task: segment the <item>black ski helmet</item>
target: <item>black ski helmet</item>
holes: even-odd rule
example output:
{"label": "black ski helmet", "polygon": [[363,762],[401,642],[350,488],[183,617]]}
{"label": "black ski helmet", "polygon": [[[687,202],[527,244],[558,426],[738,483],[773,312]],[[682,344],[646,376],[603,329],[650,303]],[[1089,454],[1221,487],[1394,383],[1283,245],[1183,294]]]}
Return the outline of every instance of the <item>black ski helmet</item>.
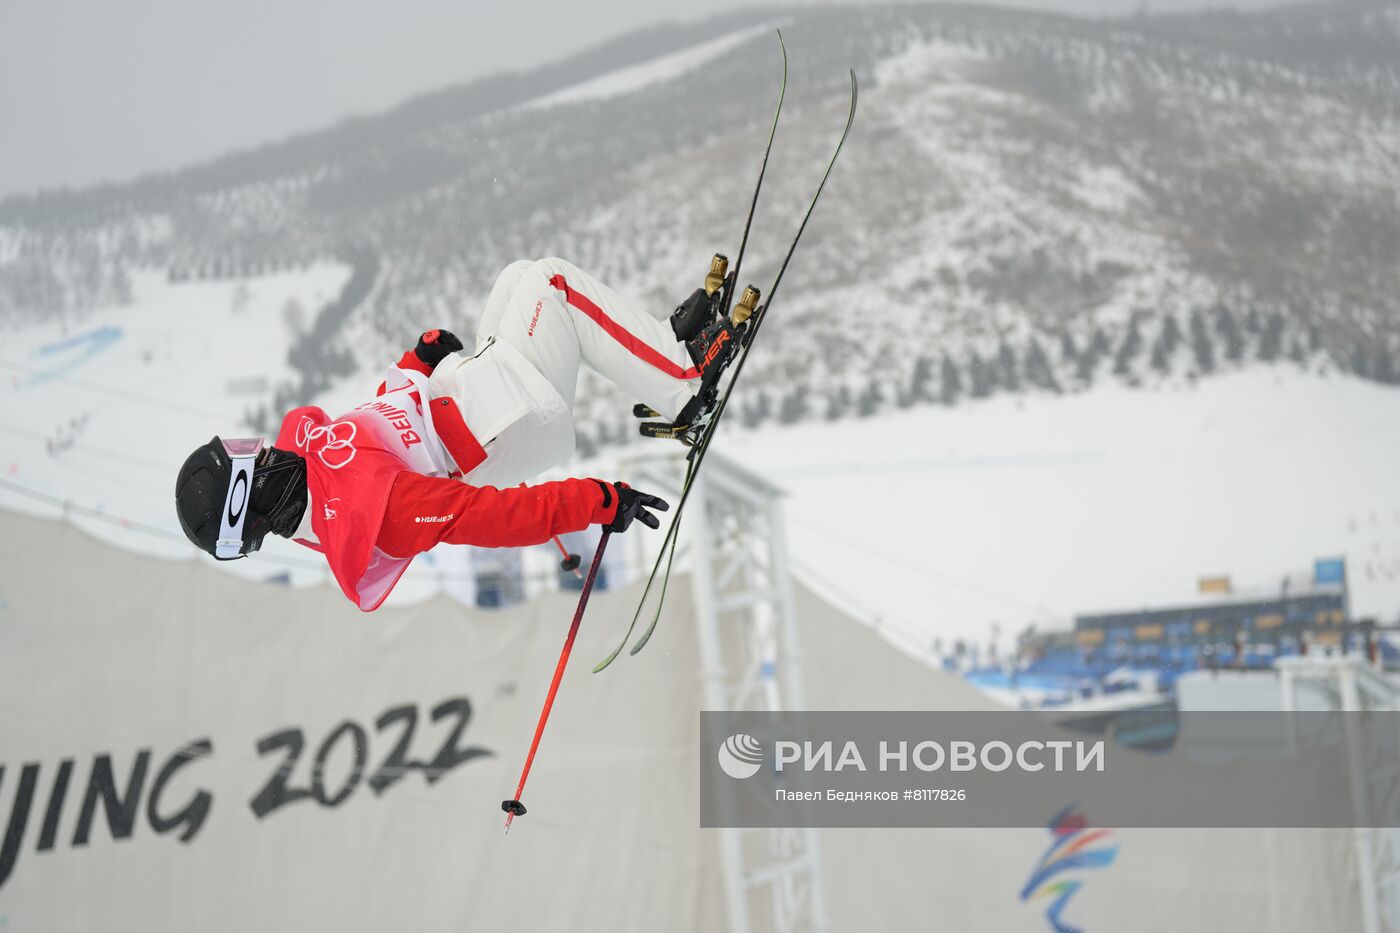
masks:
{"label": "black ski helmet", "polygon": [[[176,510],[182,529],[191,543],[220,560],[236,559],[258,550],[268,531],[281,531],[288,522],[293,529],[305,503],[304,462],[294,454],[264,446],[262,438],[224,441],[216,435],[210,442],[197,448],[186,460],[178,473],[175,491]],[[255,492],[262,493],[270,475],[294,469],[298,471],[277,488],[274,502],[254,501]]]}

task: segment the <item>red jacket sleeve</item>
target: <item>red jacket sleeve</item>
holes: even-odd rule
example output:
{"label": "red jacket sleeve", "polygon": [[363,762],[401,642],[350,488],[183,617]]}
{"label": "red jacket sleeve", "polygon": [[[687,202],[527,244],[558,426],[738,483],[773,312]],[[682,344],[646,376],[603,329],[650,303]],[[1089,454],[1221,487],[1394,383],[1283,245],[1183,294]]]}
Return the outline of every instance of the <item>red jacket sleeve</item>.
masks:
{"label": "red jacket sleeve", "polygon": [[395,480],[376,542],[381,550],[393,557],[408,557],[428,550],[439,543],[466,544],[483,547],[515,547],[545,543],[553,535],[582,530],[592,524],[612,522],[617,506],[616,495],[606,494],[596,479],[572,479],[533,486],[503,489],[470,486],[454,480],[403,472]]}

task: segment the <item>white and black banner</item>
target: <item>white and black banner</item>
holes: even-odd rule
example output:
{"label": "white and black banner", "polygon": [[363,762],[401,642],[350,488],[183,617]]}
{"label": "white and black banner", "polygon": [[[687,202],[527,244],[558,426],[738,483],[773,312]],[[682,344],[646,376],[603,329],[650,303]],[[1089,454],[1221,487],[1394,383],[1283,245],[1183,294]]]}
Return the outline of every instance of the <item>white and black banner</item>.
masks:
{"label": "white and black banner", "polygon": [[[652,663],[594,676],[579,662],[567,674],[523,798],[529,810],[504,837],[501,801],[512,795],[578,594],[556,592],[508,610],[471,610],[445,599],[362,614],[330,586],[304,590],[240,580],[198,561],[164,562],[109,548],[60,523],[5,516],[0,546],[0,932],[139,931],[566,929],[587,909],[611,929],[655,929],[705,883],[693,870],[667,872],[640,895],[625,895],[634,880],[624,860],[578,871],[580,852],[637,852],[637,841],[657,833],[686,864],[701,848],[693,765],[696,689],[677,670],[693,671],[689,628],[660,632]],[[601,656],[632,601],[606,591],[596,594],[576,647],[577,661]],[[696,930],[724,909],[716,896],[696,916]],[[54,563],[31,550],[39,545],[73,559]],[[532,896],[568,887],[569,897]]]}
{"label": "white and black banner", "polygon": [[[674,580],[666,614],[646,652],[594,676],[587,668],[614,646],[640,592],[594,594],[523,797],[529,811],[504,836],[500,801],[512,796],[577,595],[563,592],[496,612],[470,611],[446,599],[361,614],[331,587],[305,590],[241,581],[200,561],[162,561],[115,550],[64,523],[4,514],[0,528],[0,933],[328,931],[711,931],[729,928],[720,830],[701,828],[701,772],[736,787],[759,787],[777,759],[773,738],[799,742],[791,766],[835,790],[844,742],[825,757],[819,741],[853,738],[870,768],[881,752],[864,739],[909,740],[901,787],[989,792],[991,783],[963,772],[918,770],[937,756],[916,742],[1014,738],[954,729],[944,713],[909,730],[768,731],[742,724],[700,742],[703,684],[686,581]],[[1084,930],[1203,931],[1357,929],[1352,830],[1118,830],[1094,800],[1052,794],[1015,812],[1025,829],[818,830],[830,930],[923,929],[931,916],[948,929],[1044,932],[1056,921]],[[824,602],[797,591],[809,703],[831,709],[979,708],[968,685],[904,657]],[[1152,755],[1111,744],[1102,761],[1116,775],[1128,759],[1151,766]],[[920,801],[920,813],[957,813],[974,801]],[[878,790],[845,758],[852,791]],[[1087,756],[1098,736],[1056,734],[1038,738],[1084,740]]]}

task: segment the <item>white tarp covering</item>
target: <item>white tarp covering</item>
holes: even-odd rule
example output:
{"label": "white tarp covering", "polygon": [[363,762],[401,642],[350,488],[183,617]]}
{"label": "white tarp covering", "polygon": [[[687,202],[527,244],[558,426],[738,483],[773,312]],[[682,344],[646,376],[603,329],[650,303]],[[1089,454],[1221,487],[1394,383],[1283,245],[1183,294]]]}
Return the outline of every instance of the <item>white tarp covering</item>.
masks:
{"label": "white tarp covering", "polygon": [[[688,591],[674,586],[668,614],[647,651],[596,677],[588,672],[630,618],[636,593],[595,595],[524,798],[530,812],[504,837],[499,802],[511,794],[570,617],[574,598],[561,592],[506,611],[471,611],[442,597],[416,607],[360,614],[329,587],[307,590],[244,582],[194,561],[172,562],[115,550],[60,522],[2,513],[0,522],[0,931],[718,930],[726,923],[716,835],[698,829],[696,736],[702,695]],[[1349,832],[1120,830],[1113,865],[1085,874],[1063,917],[1084,930],[1358,930]],[[1044,901],[1022,902],[1019,893],[1049,841],[1046,830],[848,831],[820,833],[828,909],[834,930],[1048,930]],[[806,685],[811,708],[981,709],[987,702],[959,680],[923,667],[806,591],[798,590]],[[299,740],[302,745],[284,785],[294,799],[277,806],[263,793]],[[461,760],[430,784],[420,764],[453,752]],[[356,754],[363,754],[363,774],[350,779]],[[412,740],[396,749],[414,719]]]}

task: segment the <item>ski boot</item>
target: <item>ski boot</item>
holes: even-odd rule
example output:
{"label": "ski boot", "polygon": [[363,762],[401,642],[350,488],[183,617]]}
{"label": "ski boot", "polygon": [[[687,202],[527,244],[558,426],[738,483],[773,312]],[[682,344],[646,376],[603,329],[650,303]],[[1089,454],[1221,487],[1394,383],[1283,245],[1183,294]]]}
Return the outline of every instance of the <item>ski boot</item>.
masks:
{"label": "ski boot", "polygon": [[721,316],[727,291],[726,284],[728,258],[720,254],[715,254],[703,288],[698,289],[677,307],[670,317],[671,326],[677,341],[687,343],[693,340]]}
{"label": "ski boot", "polygon": [[[675,422],[645,422],[639,428],[644,437],[676,439],[692,447],[700,440],[718,404],[720,376],[736,356],[742,344],[747,322],[754,312],[760,295],[754,286],[747,287],[728,317],[723,314],[726,298],[733,288],[733,278],[726,275],[728,259],[716,253],[704,289],[699,289],[672,314],[671,323],[678,340],[684,341],[690,356],[701,376],[701,387],[679,414]],[[636,405],[633,414],[640,418],[660,417],[659,413],[644,405]]]}

